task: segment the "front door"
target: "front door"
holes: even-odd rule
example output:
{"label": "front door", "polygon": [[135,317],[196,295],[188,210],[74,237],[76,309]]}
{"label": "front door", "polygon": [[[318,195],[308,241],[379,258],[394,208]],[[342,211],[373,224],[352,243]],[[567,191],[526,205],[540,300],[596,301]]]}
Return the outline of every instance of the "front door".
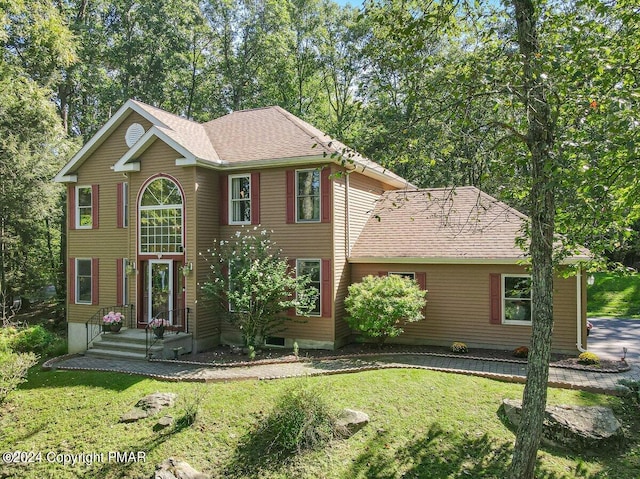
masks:
{"label": "front door", "polygon": [[147,308],[148,314],[147,321],[157,317],[168,320],[173,325],[173,316],[174,304],[173,306],[174,293],[173,289],[174,281],[173,261],[169,260],[149,260],[148,265],[148,270],[146,276],[147,281],[145,287],[147,295]]}

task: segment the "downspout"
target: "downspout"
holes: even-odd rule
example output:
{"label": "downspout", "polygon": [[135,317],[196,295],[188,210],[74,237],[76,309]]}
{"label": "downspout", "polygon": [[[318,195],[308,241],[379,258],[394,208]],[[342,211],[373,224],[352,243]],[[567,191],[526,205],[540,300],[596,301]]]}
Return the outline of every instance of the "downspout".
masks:
{"label": "downspout", "polygon": [[576,342],[577,349],[581,352],[587,351],[583,348],[582,341],[582,269],[580,266],[576,275],[576,287],[577,309],[577,344]]}

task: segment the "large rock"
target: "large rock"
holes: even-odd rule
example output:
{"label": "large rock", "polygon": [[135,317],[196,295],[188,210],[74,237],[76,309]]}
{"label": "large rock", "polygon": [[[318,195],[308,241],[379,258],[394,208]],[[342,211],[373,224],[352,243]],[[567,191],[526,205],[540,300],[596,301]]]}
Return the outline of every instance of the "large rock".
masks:
{"label": "large rock", "polygon": [[[547,406],[543,426],[543,442],[553,445],[568,448],[592,449],[615,448],[619,447],[624,438],[621,425],[610,408],[597,406],[586,407],[582,406]],[[520,424],[521,414],[521,401],[504,399],[502,404],[504,413],[511,424],[516,427]]]}
{"label": "large rock", "polygon": [[137,402],[134,408],[121,416],[120,422],[133,422],[156,414],[163,409],[169,407],[173,406],[177,397],[176,393],[156,393],[145,396]]}
{"label": "large rock", "polygon": [[186,462],[177,460],[173,458],[169,458],[155,467],[156,469],[151,479],[209,479],[209,476],[202,473],[196,470]]}
{"label": "large rock", "polygon": [[366,413],[359,411],[348,409],[344,409],[339,416],[336,425],[338,430],[343,437],[350,437],[369,423],[369,417]]}

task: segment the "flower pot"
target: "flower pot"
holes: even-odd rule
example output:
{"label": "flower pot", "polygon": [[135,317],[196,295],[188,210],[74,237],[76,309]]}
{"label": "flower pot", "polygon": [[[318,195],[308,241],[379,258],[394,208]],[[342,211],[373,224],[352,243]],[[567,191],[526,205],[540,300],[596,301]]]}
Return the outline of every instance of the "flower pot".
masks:
{"label": "flower pot", "polygon": [[103,324],[102,327],[102,331],[105,332],[110,332],[111,330],[111,325],[109,324]]}
{"label": "flower pot", "polygon": [[163,339],[165,328],[164,326],[161,326],[153,328],[153,330],[155,337],[159,339]]}
{"label": "flower pot", "polygon": [[119,333],[122,327],[122,323],[112,323],[110,326],[110,331],[113,333]]}

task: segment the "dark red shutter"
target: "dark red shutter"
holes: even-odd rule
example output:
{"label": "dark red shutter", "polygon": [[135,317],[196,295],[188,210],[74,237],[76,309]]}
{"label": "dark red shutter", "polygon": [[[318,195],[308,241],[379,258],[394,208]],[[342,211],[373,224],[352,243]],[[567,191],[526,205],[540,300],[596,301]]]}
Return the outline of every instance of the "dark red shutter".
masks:
{"label": "dark red shutter", "polygon": [[295,223],[295,170],[287,170],[286,173],[286,223],[288,224]]}
{"label": "dark red shutter", "polygon": [[76,189],[74,185],[70,185],[68,188],[68,229],[72,230],[76,229]]}
{"label": "dark red shutter", "polygon": [[251,197],[251,224],[256,225],[260,224],[260,173],[251,173],[251,183],[250,187]]}
{"label": "dark red shutter", "polygon": [[116,261],[116,305],[124,305],[123,290],[123,258],[117,258]]}
{"label": "dark red shutter", "polygon": [[327,223],[331,222],[331,183],[330,176],[331,172],[330,168],[324,168],[321,172],[321,183],[320,187],[321,191],[321,223]]}
{"label": "dark red shutter", "polygon": [[92,229],[99,229],[99,185],[92,185]]}
{"label": "dark red shutter", "polygon": [[116,188],[116,210],[117,208],[116,214],[117,228],[123,228],[124,224],[123,211],[123,183],[117,183]]}
{"label": "dark red shutter", "polygon": [[99,305],[99,258],[92,258],[92,267],[91,272],[92,290],[91,295],[92,301],[92,305]]}
{"label": "dark red shutter", "polygon": [[74,304],[76,301],[76,267],[75,258],[70,257],[68,260],[68,290],[69,304]]}
{"label": "dark red shutter", "polygon": [[[293,276],[295,277],[297,275],[296,266],[296,260],[294,259],[288,259],[287,261],[289,266],[289,270],[288,273]],[[295,308],[289,308],[287,311],[287,316],[296,316],[296,312]]]}
{"label": "dark red shutter", "polygon": [[419,272],[417,273],[416,274],[416,280],[421,290],[426,290],[426,273],[424,272]]}
{"label": "dark red shutter", "polygon": [[229,208],[228,189],[228,175],[220,175],[220,225],[228,225],[228,212]]}
{"label": "dark red shutter", "polygon": [[379,277],[384,277],[388,276],[388,272],[386,271],[379,271],[378,274]]}
{"label": "dark red shutter", "polygon": [[331,259],[321,259],[321,316],[327,318],[332,316],[332,301],[333,295],[331,278],[332,278]]}
{"label": "dark red shutter", "polygon": [[501,274],[490,274],[490,324],[501,324],[501,308],[502,304],[501,291]]}

